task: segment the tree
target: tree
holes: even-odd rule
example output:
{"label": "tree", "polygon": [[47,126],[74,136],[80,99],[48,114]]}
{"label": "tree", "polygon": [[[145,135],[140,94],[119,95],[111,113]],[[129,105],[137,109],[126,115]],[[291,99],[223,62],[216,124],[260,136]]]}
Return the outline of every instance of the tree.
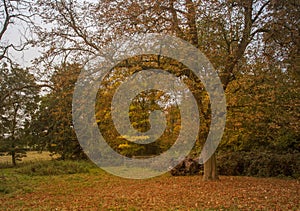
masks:
{"label": "tree", "polygon": [[[51,60],[59,55],[63,59],[68,59],[72,60],[80,58],[84,61],[91,55],[104,53],[100,50],[107,43],[115,39],[120,35],[125,35],[129,36],[135,33],[141,33],[154,32],[175,35],[189,42],[204,52],[214,65],[219,74],[226,93],[231,92],[228,87],[246,74],[250,75],[254,72],[245,72],[249,64],[256,63],[256,58],[261,57],[265,62],[269,57],[278,60],[282,58],[291,58],[293,67],[298,67],[298,61],[299,46],[297,37],[299,30],[297,22],[299,6],[295,3],[282,3],[281,1],[261,0],[256,1],[252,0],[233,0],[223,1],[219,0],[207,1],[195,1],[189,0],[179,1],[173,0],[163,1],[145,0],[136,2],[126,1],[111,2],[107,0],[94,3],[81,4],[75,1],[45,1],[39,0],[38,9],[41,18],[47,23],[55,21],[56,28],[37,30],[40,46],[47,46],[47,50],[41,60]],[[204,180],[217,179],[215,154],[205,164]],[[205,128],[200,129],[205,135],[209,127],[210,117],[209,104],[204,106],[199,99],[199,106],[206,112],[202,113],[206,120]],[[275,36],[274,32],[279,31],[283,29],[289,32],[289,38],[293,41],[280,45],[272,45],[279,41],[285,41],[284,33]],[[203,86],[199,85],[193,90],[200,96],[204,96]],[[288,57],[278,56],[277,52],[284,52],[286,48]],[[284,7],[285,16],[275,8]],[[269,69],[274,62],[269,60]],[[288,25],[284,21],[288,19]]]}
{"label": "tree", "polygon": [[34,135],[39,141],[37,144],[43,149],[47,149],[53,154],[57,154],[61,156],[61,159],[72,159],[85,157],[79,144],[73,127],[72,118],[72,100],[75,83],[81,70],[80,64],[65,64],[60,67],[56,67],[56,70],[51,79],[53,90],[42,98],[39,113],[35,118],[33,130],[34,130]]}
{"label": "tree", "polygon": [[[157,68],[175,73],[170,64],[169,59],[162,57],[160,58],[160,62],[157,62],[156,55],[144,55],[140,56],[134,57],[124,61],[115,67],[113,69],[102,81],[96,100],[96,117],[99,128],[106,141],[115,150],[122,154],[130,157],[135,156],[153,156],[158,155],[168,149],[175,141],[178,136],[180,129],[180,115],[179,110],[176,104],[176,99],[172,99],[170,93],[166,93],[156,90],[149,90],[138,94],[133,100],[128,111],[124,110],[124,112],[129,113],[129,117],[132,125],[135,129],[141,132],[144,132],[150,129],[149,114],[155,110],[160,110],[166,115],[167,123],[166,128],[161,137],[154,142],[145,145],[137,144],[129,141],[127,139],[145,141],[150,138],[148,136],[136,137],[131,134],[123,135],[121,136],[115,128],[112,120],[111,107],[111,103],[117,88],[119,87],[121,81],[123,81],[134,73],[136,73],[146,68],[148,69]],[[173,68],[179,68],[176,64]]]}
{"label": "tree", "polygon": [[300,36],[300,29],[299,25],[300,13],[300,3],[297,1],[283,1],[273,0],[270,9],[272,11],[274,24],[268,24],[269,31],[265,34],[263,38],[266,44],[265,49],[265,54],[266,60],[272,67],[279,66],[285,69],[290,72],[299,80],[300,72],[300,42],[299,44]]}
{"label": "tree", "polygon": [[[0,96],[7,96],[1,103],[0,116],[0,127],[1,151],[6,153],[7,151],[12,157],[12,161],[13,165],[16,165],[16,160],[22,157],[25,153],[23,149],[27,147],[27,143],[24,143],[24,138],[22,134],[30,122],[32,117],[36,111],[37,107],[39,89],[36,83],[34,76],[30,74],[28,70],[19,68],[10,68],[4,63],[1,68],[0,75]],[[11,92],[12,89],[15,92]],[[10,93],[9,95],[6,93]]]}
{"label": "tree", "polygon": [[254,74],[248,74],[240,75],[237,80],[231,83],[228,87],[227,101],[228,105],[228,112],[227,125],[223,139],[220,146],[223,151],[235,151],[266,150],[270,150],[278,152],[284,152],[297,150],[299,143],[299,124],[297,120],[299,117],[299,106],[297,106],[299,102],[299,85],[300,81],[293,78],[293,74],[286,71],[283,71],[279,68],[267,68],[268,64],[264,63],[257,63],[250,66],[250,71]]}

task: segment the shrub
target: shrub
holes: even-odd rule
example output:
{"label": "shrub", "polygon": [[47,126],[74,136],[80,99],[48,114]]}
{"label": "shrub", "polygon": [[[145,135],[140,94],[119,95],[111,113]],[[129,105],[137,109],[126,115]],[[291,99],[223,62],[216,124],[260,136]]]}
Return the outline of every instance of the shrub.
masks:
{"label": "shrub", "polygon": [[241,151],[239,152],[233,152],[222,154],[218,157],[218,170],[221,175],[234,175],[247,176],[270,177],[285,176],[289,177],[298,178],[300,177],[300,153],[293,153],[279,154],[267,152],[262,152],[258,151],[254,152],[247,152]]}

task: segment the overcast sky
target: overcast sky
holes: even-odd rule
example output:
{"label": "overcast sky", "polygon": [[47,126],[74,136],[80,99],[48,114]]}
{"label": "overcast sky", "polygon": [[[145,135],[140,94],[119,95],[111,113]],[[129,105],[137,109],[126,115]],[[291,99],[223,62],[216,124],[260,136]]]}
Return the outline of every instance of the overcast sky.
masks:
{"label": "overcast sky", "polygon": [[[2,42],[7,43],[11,43],[17,46],[21,44],[24,39],[22,35],[23,34],[25,33],[25,36],[29,36],[28,29],[28,27],[17,22],[16,22],[9,27],[3,38]],[[35,58],[40,55],[38,50],[39,49],[28,46],[26,50],[21,52],[18,52],[13,49],[10,49],[9,52],[10,56],[20,65],[23,67],[29,66],[31,64],[31,60]]]}

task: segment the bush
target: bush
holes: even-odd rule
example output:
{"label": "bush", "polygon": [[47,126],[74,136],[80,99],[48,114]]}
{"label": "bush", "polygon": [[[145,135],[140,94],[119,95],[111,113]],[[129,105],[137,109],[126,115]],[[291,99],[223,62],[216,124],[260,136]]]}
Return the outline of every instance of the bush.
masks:
{"label": "bush", "polygon": [[247,176],[270,177],[285,176],[287,177],[300,178],[300,153],[294,153],[278,154],[266,152],[247,152],[241,151],[239,152],[234,152],[222,154],[218,157],[218,170],[221,175],[232,175]]}

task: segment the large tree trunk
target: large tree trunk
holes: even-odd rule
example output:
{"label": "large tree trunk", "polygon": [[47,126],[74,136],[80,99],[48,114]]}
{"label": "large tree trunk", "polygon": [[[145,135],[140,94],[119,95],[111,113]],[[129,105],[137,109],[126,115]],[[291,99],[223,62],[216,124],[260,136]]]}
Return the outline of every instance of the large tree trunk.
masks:
{"label": "large tree trunk", "polygon": [[[224,91],[226,91],[227,87],[231,80],[233,80],[234,73],[233,72],[235,67],[238,62],[243,56],[246,49],[254,35],[255,34],[251,34],[251,30],[253,25],[252,12],[253,14],[253,2],[252,0],[248,0],[246,1],[242,1],[241,5],[244,9],[244,28],[242,32],[242,38],[240,42],[236,48],[233,52],[232,55],[228,55],[228,62],[226,66],[225,67],[225,71],[221,76],[221,80],[223,84]],[[218,180],[217,168],[215,152],[207,161],[204,165],[204,174],[203,179],[204,181],[209,180]],[[262,10],[267,4],[269,3],[267,3],[262,6]]]}
{"label": "large tree trunk", "polygon": [[212,180],[217,180],[219,179],[217,170],[216,157],[215,152],[204,164],[204,170],[203,181]]}

